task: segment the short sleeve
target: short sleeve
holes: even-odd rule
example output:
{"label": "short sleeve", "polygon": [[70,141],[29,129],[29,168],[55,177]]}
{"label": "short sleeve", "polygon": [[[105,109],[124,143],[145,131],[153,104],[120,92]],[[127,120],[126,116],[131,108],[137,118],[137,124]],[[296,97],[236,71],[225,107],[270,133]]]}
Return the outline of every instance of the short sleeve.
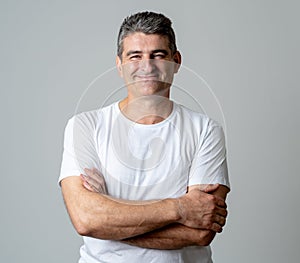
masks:
{"label": "short sleeve", "polygon": [[204,184],[213,184],[218,183],[226,186],[230,189],[226,156],[225,138],[224,133],[222,128],[219,124],[214,121],[210,120],[200,142],[199,147],[193,160],[190,170],[189,185]]}
{"label": "short sleeve", "polygon": [[61,167],[59,179],[59,183],[65,178],[70,176],[79,175],[84,173],[84,168],[96,168],[100,170],[99,158],[97,153],[95,141],[95,130],[93,120],[87,116],[81,114],[73,117],[69,120],[66,126],[64,136],[64,146]]}

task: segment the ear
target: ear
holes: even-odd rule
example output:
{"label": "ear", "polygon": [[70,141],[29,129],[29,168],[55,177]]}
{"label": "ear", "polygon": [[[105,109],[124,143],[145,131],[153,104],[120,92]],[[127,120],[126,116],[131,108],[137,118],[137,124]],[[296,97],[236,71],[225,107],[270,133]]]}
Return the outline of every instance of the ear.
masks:
{"label": "ear", "polygon": [[122,62],[120,57],[118,56],[116,56],[116,66],[119,74],[122,79],[123,77],[122,66]]}
{"label": "ear", "polygon": [[177,73],[179,70],[181,63],[181,55],[179,51],[175,51],[177,52],[173,55],[173,59],[176,64],[175,65],[174,73]]}

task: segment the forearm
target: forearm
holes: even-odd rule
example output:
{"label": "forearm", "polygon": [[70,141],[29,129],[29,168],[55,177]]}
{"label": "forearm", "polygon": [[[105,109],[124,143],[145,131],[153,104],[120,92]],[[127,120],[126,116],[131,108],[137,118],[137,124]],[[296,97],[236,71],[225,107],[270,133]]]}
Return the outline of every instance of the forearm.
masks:
{"label": "forearm", "polygon": [[165,227],[134,237],[122,240],[122,242],[135,246],[146,248],[166,250],[180,249],[184,247],[191,246],[206,246],[210,244],[214,237],[216,232],[209,230],[190,228],[180,224],[172,224]]}
{"label": "forearm", "polygon": [[[188,246],[206,246],[210,244],[216,235],[215,231],[204,229],[191,228],[180,224],[171,224],[171,225],[155,230],[145,234],[127,239],[122,241],[130,245],[137,246],[146,248],[159,249],[179,249]],[[218,196],[225,200],[227,194],[229,190],[227,187],[221,186],[215,191],[211,192],[212,195]],[[196,185],[189,188],[190,191],[194,188],[204,188],[204,186]]]}
{"label": "forearm", "polygon": [[105,195],[91,192],[85,189],[82,185],[80,178],[76,176],[63,179],[62,186],[63,194],[67,208],[74,226],[79,234],[96,238],[115,240],[119,240],[143,234],[165,226],[178,221],[181,218],[177,211],[177,200],[173,199],[168,199],[150,202],[127,202],[123,200],[114,199]]}

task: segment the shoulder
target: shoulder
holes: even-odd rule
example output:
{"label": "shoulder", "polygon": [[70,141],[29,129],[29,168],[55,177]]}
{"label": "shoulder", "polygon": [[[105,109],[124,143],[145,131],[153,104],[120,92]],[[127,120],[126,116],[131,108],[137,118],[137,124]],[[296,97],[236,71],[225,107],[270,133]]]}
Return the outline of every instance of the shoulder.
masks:
{"label": "shoulder", "polygon": [[219,127],[222,128],[222,127],[217,121],[202,113],[192,110],[184,105],[178,104],[175,103],[177,112],[179,113],[180,117],[185,118],[186,118],[192,121],[195,126],[198,126],[202,128],[202,130],[205,129],[211,129],[215,127]]}
{"label": "shoulder", "polygon": [[202,113],[197,112],[190,109],[185,106],[176,103],[176,107],[178,114],[184,123],[186,128],[187,127],[192,127],[194,131],[198,134],[200,144],[202,144],[205,140],[209,139],[214,140],[224,140],[224,133],[222,125],[220,123],[206,115]]}
{"label": "shoulder", "polygon": [[204,114],[193,110],[181,104],[179,104],[175,103],[176,108],[177,112],[179,112],[182,116],[186,117],[187,116],[191,118],[193,120],[201,121],[206,122],[209,118],[208,116]]}
{"label": "shoulder", "polygon": [[116,103],[114,103],[109,105],[102,108],[97,109],[89,111],[78,113],[72,116],[68,121],[68,126],[75,126],[80,127],[91,128],[95,129],[97,127],[102,123],[104,118],[109,115],[113,114],[113,111]]}

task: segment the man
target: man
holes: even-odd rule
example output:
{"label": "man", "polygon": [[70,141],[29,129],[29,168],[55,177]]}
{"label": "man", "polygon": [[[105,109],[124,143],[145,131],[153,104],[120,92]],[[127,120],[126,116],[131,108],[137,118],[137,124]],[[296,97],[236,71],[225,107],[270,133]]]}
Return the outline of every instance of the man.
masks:
{"label": "man", "polygon": [[176,46],[175,37],[170,20],[163,15],[150,12],[142,12],[130,16],[124,20],[119,33],[116,63],[120,75],[124,80],[128,93],[126,98],[121,101],[100,109],[76,115],[69,121],[65,131],[64,150],[60,181],[66,206],[74,227],[84,239],[84,244],[80,251],[81,257],[79,262],[163,262],[211,262],[211,251],[209,245],[217,232],[221,232],[226,220],[227,213],[225,199],[229,190],[224,137],[222,129],[219,125],[207,117],[177,104],[169,99],[170,89],[174,75],[179,70],[181,56]]}

